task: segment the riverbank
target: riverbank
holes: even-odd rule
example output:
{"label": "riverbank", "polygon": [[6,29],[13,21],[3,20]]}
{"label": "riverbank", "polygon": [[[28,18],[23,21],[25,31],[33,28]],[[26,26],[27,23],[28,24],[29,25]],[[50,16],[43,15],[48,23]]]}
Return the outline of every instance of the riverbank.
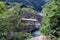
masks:
{"label": "riverbank", "polygon": [[38,36],[27,40],[51,40],[50,36],[42,35]]}

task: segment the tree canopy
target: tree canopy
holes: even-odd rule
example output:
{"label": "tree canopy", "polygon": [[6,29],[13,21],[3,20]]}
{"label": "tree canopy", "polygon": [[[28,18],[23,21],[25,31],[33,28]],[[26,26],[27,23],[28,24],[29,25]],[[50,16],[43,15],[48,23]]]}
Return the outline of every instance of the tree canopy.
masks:
{"label": "tree canopy", "polygon": [[3,2],[0,2],[0,14],[4,14],[3,13],[6,9],[6,8]]}
{"label": "tree canopy", "polygon": [[60,40],[60,0],[50,0],[50,3],[49,4],[45,4],[43,7],[42,14],[43,12],[42,24],[40,29],[42,34],[47,35],[51,35],[52,39],[53,40]]}
{"label": "tree canopy", "polygon": [[[7,8],[4,2],[0,2],[0,40],[24,40],[22,39],[26,40],[23,38],[29,38],[30,36],[29,35],[31,34],[27,33],[23,34],[20,32],[13,32],[19,29],[20,30],[24,28],[25,26],[25,24],[23,23],[21,23],[20,19],[20,15],[18,15],[22,12],[21,11],[20,5],[14,5],[12,8],[9,4],[10,8]],[[7,6],[8,6],[8,5],[7,4]],[[13,36],[13,34],[14,34],[14,35]]]}

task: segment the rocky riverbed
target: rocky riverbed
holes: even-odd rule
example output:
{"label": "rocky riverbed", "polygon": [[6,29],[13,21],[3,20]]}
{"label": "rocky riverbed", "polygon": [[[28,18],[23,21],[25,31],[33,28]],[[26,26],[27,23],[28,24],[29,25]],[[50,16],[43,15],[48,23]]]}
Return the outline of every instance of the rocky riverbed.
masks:
{"label": "rocky riverbed", "polygon": [[29,39],[30,40],[51,40],[50,36],[42,35],[40,35],[40,36]]}

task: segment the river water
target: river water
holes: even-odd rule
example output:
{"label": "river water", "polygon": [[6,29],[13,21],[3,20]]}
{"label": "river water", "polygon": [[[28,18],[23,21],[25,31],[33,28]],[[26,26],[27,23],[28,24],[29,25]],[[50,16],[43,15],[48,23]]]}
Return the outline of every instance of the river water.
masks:
{"label": "river water", "polygon": [[41,34],[39,30],[35,30],[35,31],[31,33],[32,38],[33,37],[40,36],[40,34]]}

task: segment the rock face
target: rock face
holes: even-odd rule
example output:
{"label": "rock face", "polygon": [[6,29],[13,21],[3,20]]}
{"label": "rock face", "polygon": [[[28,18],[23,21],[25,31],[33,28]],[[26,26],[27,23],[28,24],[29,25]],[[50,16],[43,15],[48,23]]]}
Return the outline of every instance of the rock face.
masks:
{"label": "rock face", "polygon": [[9,2],[17,2],[22,3],[28,6],[32,6],[32,8],[38,11],[41,11],[42,8],[40,7],[43,6],[46,2],[45,1],[47,0],[0,0],[0,1]]}
{"label": "rock face", "polygon": [[31,18],[37,19],[40,24],[42,19],[42,18],[43,17],[37,14],[30,13],[26,12],[28,13],[24,13],[20,14],[20,17],[23,18],[28,18],[26,19]]}
{"label": "rock face", "polygon": [[[28,32],[32,32],[32,31],[40,28],[41,20],[42,20],[42,16],[36,14],[30,13],[24,13],[20,14],[21,21],[25,23],[25,24],[29,24],[22,30],[24,32],[22,33]],[[23,17],[23,21],[22,19]],[[32,19],[32,17],[33,17],[33,18]]]}

